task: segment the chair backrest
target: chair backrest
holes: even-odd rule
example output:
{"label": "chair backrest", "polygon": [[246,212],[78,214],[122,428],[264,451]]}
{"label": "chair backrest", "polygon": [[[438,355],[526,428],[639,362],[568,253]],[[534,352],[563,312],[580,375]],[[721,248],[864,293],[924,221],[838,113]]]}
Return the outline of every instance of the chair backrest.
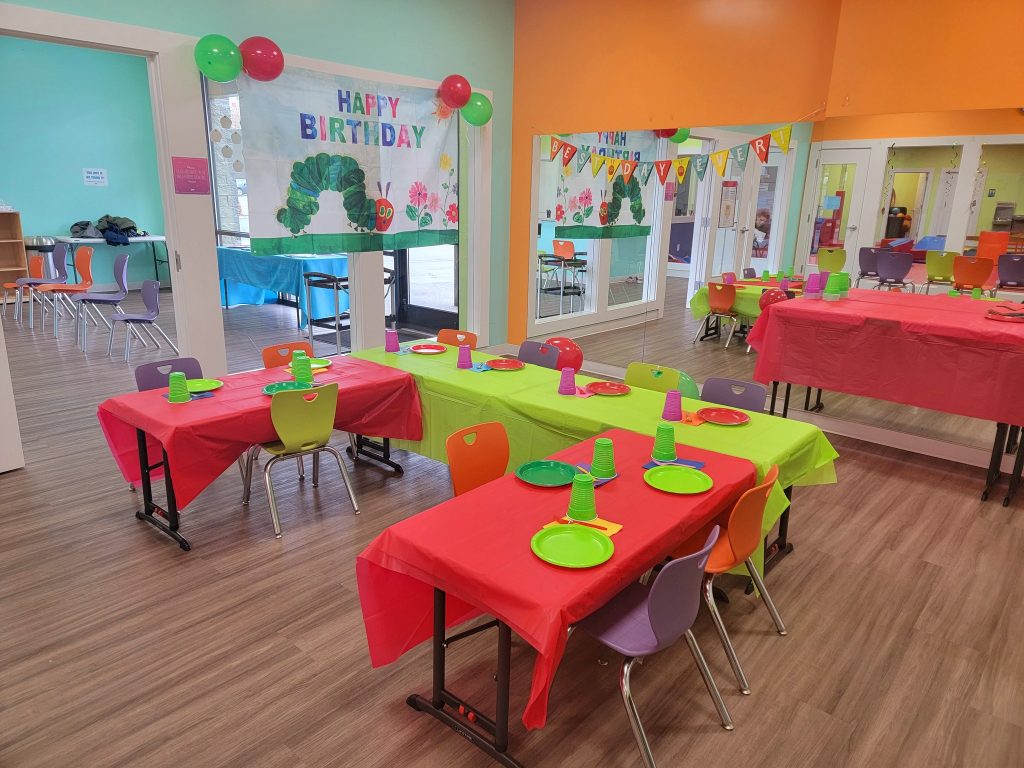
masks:
{"label": "chair backrest", "polygon": [[997,266],[1000,286],[1024,286],[1024,255],[1017,255],[1007,254],[998,260]]}
{"label": "chair backrest", "polygon": [[769,496],[778,476],[778,466],[773,464],[760,484],[745,492],[737,501],[730,514],[728,526],[728,540],[734,558],[734,563],[738,565],[748,558],[762,543],[764,538],[763,525],[764,512]]}
{"label": "chair backrest", "polygon": [[147,280],[142,283],[141,290],[143,301],[147,309],[149,315],[154,319],[159,315],[159,299],[161,282],[157,280]]}
{"label": "chair backrest", "polygon": [[877,256],[877,274],[880,282],[901,282],[905,280],[913,265],[914,257],[911,252],[895,251],[880,251]]}
{"label": "chair backrest", "polygon": [[959,254],[956,252],[950,252],[935,250],[927,250],[925,259],[927,279],[932,280],[951,281],[953,276],[953,270],[954,260]]}
{"label": "chair backrest", "polygon": [[648,618],[658,641],[659,649],[671,645],[691,627],[699,610],[702,580],[707,562],[720,533],[720,529],[717,525],[712,528],[703,547],[698,551],[684,557],[675,559],[664,565],[651,587],[647,600]]}
{"label": "chair backrest", "polygon": [[54,250],[50,253],[52,272],[51,276],[54,284],[65,283],[67,280],[67,257],[68,245],[64,243],[59,243],[54,246]]}
{"label": "chair backrest", "polygon": [[722,282],[725,284],[734,284],[737,278],[735,272],[724,272],[722,276]]}
{"label": "chair backrest", "polygon": [[44,272],[46,264],[46,260],[42,254],[35,254],[29,257],[28,268],[28,277],[34,279],[40,279],[44,277]]}
{"label": "chair backrest", "polygon": [[758,301],[759,307],[762,311],[768,306],[772,304],[787,300],[789,297],[784,291],[778,288],[771,288],[762,292]]}
{"label": "chair backrest", "polygon": [[534,341],[526,340],[521,343],[518,354],[518,359],[523,362],[557,370],[560,350],[554,346]]}
{"label": "chair backrest", "polygon": [[743,268],[743,279],[756,279],[757,273],[755,269],[751,267]]}
{"label": "chair backrest", "polygon": [[981,231],[978,236],[978,246],[975,254],[976,258],[986,258],[990,259],[994,262],[998,262],[1002,255],[1009,251],[1010,231],[1004,231],[996,232],[994,231]]}
{"label": "chair backrest", "polygon": [[[122,298],[126,298],[128,293],[127,280],[127,273],[130,254],[126,253],[121,253],[116,256],[113,267],[113,276],[118,288],[117,294]],[[118,297],[112,296],[107,297],[113,299]]]}
{"label": "chair backrest", "polygon": [[446,439],[446,450],[454,494],[459,495],[501,477],[506,473],[510,454],[509,440],[504,425],[499,422],[485,422],[456,431]]}
{"label": "chair backrest", "polygon": [[293,341],[274,345],[263,348],[261,352],[263,363],[265,368],[272,368],[285,366],[291,363],[294,351],[304,351],[309,357],[313,357],[313,350],[311,344],[307,341]]}
{"label": "chair backrest", "polygon": [[196,358],[188,357],[180,357],[138,365],[135,369],[134,373],[138,390],[143,391],[167,387],[170,373],[175,372],[183,372],[187,379],[196,379],[203,378],[201,364]]}
{"label": "chair backrest", "polygon": [[93,277],[91,268],[94,250],[91,246],[82,246],[77,249],[75,253],[74,260],[75,268],[79,276],[79,283],[85,288],[91,287],[93,283]]}
{"label": "chair backrest", "polygon": [[708,301],[710,309],[712,313],[727,313],[731,311],[736,298],[736,286],[713,282],[708,284]]}
{"label": "chair backrest", "polygon": [[476,349],[478,341],[477,335],[471,332],[454,329],[445,328],[438,331],[437,340],[439,343],[457,347],[464,344],[468,344],[471,349]]}
{"label": "chair backrest", "polygon": [[955,256],[953,264],[953,276],[954,284],[959,288],[967,288],[982,287],[989,282],[994,266],[993,260],[984,258],[975,258],[964,256]]}
{"label": "chair backrest", "polygon": [[627,386],[664,393],[670,390],[678,390],[684,397],[699,399],[700,395],[696,382],[686,373],[674,368],[641,362],[631,362],[627,367],[624,382]]}
{"label": "chair backrest", "polygon": [[570,260],[574,258],[575,254],[575,243],[570,240],[561,240],[555,239],[553,242],[553,253],[555,257],[564,260]]}
{"label": "chair backrest", "polygon": [[338,398],[337,382],[304,390],[285,390],[273,395],[271,405],[271,419],[276,432],[287,453],[309,450],[328,444],[333,430]]}
{"label": "chair backrest", "polygon": [[869,247],[861,247],[858,252],[859,272],[861,277],[873,276],[877,275],[878,252],[875,248]]}
{"label": "chair backrest", "polygon": [[844,271],[846,260],[846,253],[845,249],[839,248],[820,248],[817,254],[817,262],[819,271],[840,272]]}
{"label": "chair backrest", "polygon": [[707,402],[758,412],[763,411],[767,396],[767,389],[760,384],[727,378],[712,377],[705,380],[702,390],[701,399]]}

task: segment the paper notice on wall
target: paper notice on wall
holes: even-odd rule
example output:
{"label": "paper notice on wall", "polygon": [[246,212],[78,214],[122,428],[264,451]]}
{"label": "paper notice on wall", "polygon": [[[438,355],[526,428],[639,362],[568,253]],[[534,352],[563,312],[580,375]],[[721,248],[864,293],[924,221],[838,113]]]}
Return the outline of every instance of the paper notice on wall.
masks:
{"label": "paper notice on wall", "polygon": [[172,161],[172,168],[175,193],[183,195],[206,195],[211,193],[209,162],[206,158],[185,157],[173,156]]}
{"label": "paper notice on wall", "polygon": [[104,187],[108,186],[108,182],[107,169],[103,168],[83,168],[83,181],[85,186]]}
{"label": "paper notice on wall", "polygon": [[736,210],[738,195],[738,181],[722,181],[722,187],[718,227],[731,227],[735,224],[736,216]]}

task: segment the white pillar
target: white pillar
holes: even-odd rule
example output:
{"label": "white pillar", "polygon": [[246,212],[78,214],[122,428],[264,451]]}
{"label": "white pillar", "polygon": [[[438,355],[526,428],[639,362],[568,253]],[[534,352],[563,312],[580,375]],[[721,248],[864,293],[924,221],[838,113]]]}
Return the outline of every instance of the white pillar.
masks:
{"label": "white pillar", "polygon": [[[348,253],[349,292],[351,329],[350,344],[353,351],[384,345],[385,318],[383,252]],[[397,291],[397,284],[391,287],[392,292]]]}
{"label": "white pillar", "polygon": [[963,144],[957,182],[950,210],[949,223],[946,235],[946,250],[963,253],[973,199],[975,181],[981,163],[982,143],[979,138],[966,138]]}

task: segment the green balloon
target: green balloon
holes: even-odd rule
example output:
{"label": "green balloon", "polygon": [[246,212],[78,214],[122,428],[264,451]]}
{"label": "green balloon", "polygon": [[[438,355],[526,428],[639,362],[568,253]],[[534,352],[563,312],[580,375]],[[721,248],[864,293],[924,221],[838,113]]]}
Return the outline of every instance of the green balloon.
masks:
{"label": "green balloon", "polygon": [[669,139],[672,143],[680,144],[686,141],[690,135],[690,129],[686,128],[679,128]]}
{"label": "green balloon", "polygon": [[493,114],[493,106],[490,100],[484,94],[477,92],[473,92],[470,97],[469,101],[460,110],[463,118],[472,125],[477,126],[482,126],[489,122]]}
{"label": "green balloon", "polygon": [[242,58],[240,50],[235,43],[225,36],[216,34],[204,35],[196,44],[194,51],[194,58],[198,68],[208,79],[219,82],[228,82],[237,78],[242,68]]}

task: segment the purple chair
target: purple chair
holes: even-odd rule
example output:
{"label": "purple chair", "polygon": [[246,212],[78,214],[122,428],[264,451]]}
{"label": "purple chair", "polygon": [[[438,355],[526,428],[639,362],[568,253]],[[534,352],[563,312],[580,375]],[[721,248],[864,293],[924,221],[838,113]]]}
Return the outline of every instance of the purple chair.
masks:
{"label": "purple chair", "polygon": [[743,268],[743,279],[756,279],[757,273],[755,269],[751,267]]}
{"label": "purple chair", "polygon": [[896,287],[910,287],[912,292],[916,292],[916,286],[912,283],[905,280],[913,265],[913,254],[909,252],[878,250],[877,255],[877,264],[878,282],[876,289]]}
{"label": "purple chair", "polygon": [[1004,254],[999,257],[997,264],[998,276],[997,288],[1011,287],[1024,288],[1024,256],[1008,254]]}
{"label": "purple chair", "polygon": [[518,354],[518,359],[523,362],[540,366],[556,370],[558,369],[558,359],[560,350],[556,347],[551,345],[533,341],[527,340],[521,343]]}
{"label": "purple chair", "polygon": [[[87,334],[88,322],[83,322],[83,313],[92,318],[91,306],[100,305],[112,306],[117,312],[123,312],[119,304],[128,296],[127,279],[127,274],[129,254],[123,253],[114,258],[113,275],[118,288],[117,292],[90,292],[74,295],[70,298],[76,308],[76,337],[84,351],[87,347]],[[100,318],[110,330],[111,325],[101,312],[96,311]],[[140,339],[145,344],[140,335]]]}
{"label": "purple chair", "polygon": [[637,743],[647,767],[654,768],[655,762],[631,694],[630,675],[636,661],[673,645],[680,637],[684,637],[726,730],[734,729],[731,718],[691,628],[699,609],[702,580],[710,552],[719,535],[719,526],[714,526],[701,551],[667,563],[650,586],[634,581],[606,604],[575,625],[606,646],[624,655],[620,676],[620,689],[624,705]]}
{"label": "purple chair", "polygon": [[701,395],[703,401],[751,411],[759,412],[764,410],[767,396],[767,389],[760,384],[725,378],[710,377],[704,382]]}
{"label": "purple chair", "polygon": [[[20,289],[27,289],[29,293],[29,327],[34,328],[34,301],[40,302],[41,322],[45,327],[45,319],[43,314],[46,309],[46,298],[34,291],[32,286],[48,284],[66,284],[68,279],[66,257],[68,245],[64,243],[59,243],[54,246],[54,250],[47,255],[46,272],[51,277],[43,278],[18,278],[15,282],[19,287],[18,301],[15,310],[15,316],[16,320],[20,319],[21,301]],[[51,300],[57,300],[57,294],[52,294]]]}
{"label": "purple chair", "polygon": [[859,273],[854,284],[854,288],[859,287],[859,282],[863,279],[879,279],[878,270],[879,252],[883,253],[888,252],[881,249],[877,249],[872,247],[863,247],[859,249],[858,259],[859,261]]}
{"label": "purple chair", "polygon": [[180,357],[140,365],[135,368],[134,373],[138,390],[145,391],[167,387],[169,383],[169,375],[173,372],[183,372],[187,379],[196,379],[203,378],[201,365],[196,358],[188,357]]}
{"label": "purple chair", "polygon": [[126,363],[130,362],[131,339],[133,334],[134,326],[140,326],[145,329],[159,348],[159,343],[149,330],[154,327],[174,351],[176,355],[180,354],[178,349],[166,334],[155,321],[159,314],[159,300],[160,282],[156,280],[148,280],[143,282],[141,291],[143,301],[146,307],[146,313],[127,314],[123,312],[115,312],[110,316],[111,323],[110,338],[108,344],[108,357],[111,353],[116,322],[123,322],[126,326],[126,335],[124,357]]}

